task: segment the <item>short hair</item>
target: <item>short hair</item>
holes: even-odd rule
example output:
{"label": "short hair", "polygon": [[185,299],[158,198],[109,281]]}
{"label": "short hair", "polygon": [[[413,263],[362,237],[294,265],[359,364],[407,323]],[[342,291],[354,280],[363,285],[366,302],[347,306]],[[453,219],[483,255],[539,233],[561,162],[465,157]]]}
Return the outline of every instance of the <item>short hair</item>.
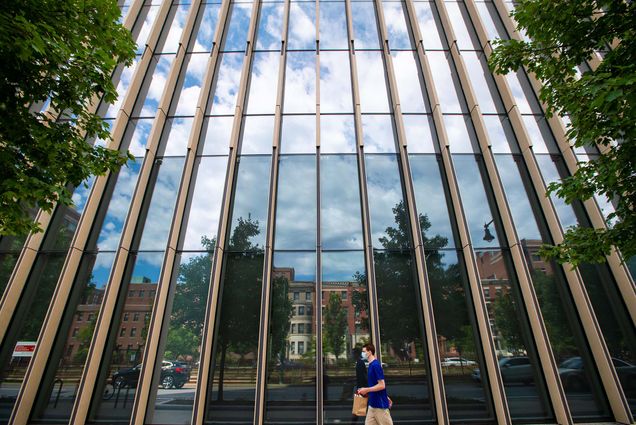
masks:
{"label": "short hair", "polygon": [[363,346],[367,351],[371,352],[372,356],[373,354],[374,356],[376,351],[374,345],[370,343],[368,343]]}

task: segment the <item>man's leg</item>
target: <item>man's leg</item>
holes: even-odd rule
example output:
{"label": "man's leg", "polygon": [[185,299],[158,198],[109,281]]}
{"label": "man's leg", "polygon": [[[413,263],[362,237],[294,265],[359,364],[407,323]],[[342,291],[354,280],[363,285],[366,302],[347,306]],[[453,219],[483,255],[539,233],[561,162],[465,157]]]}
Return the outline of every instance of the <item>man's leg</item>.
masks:
{"label": "man's leg", "polygon": [[390,413],[389,409],[374,409],[376,410],[375,415],[375,419],[377,424],[380,425],[393,425],[393,422]]}
{"label": "man's leg", "polygon": [[377,409],[370,407],[369,407],[367,411],[367,413],[365,421],[365,425],[379,425],[379,424],[375,416],[376,412],[382,409]]}

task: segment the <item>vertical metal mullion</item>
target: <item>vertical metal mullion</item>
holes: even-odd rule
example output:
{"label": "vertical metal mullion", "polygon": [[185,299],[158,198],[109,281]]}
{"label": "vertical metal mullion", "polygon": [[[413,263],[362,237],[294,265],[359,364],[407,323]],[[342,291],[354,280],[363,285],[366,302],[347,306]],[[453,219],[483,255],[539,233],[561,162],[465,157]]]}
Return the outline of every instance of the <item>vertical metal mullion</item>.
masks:
{"label": "vertical metal mullion", "polygon": [[[353,24],[350,0],[345,0],[345,4],[347,16],[347,25],[349,37],[349,57],[350,61],[352,90],[354,109],[354,123],[356,138],[356,153],[358,170],[364,246],[364,251],[367,281],[367,290],[369,302],[369,318],[371,338],[372,343],[377,347],[381,346],[379,326],[378,304],[371,228],[364,151],[364,145],[360,101],[360,93],[353,35]],[[377,353],[381,360],[381,354],[378,348]]]}
{"label": "vertical metal mullion", "polygon": [[[174,214],[163,262],[153,311],[142,362],[146,367],[142,368],[134,402],[131,418],[131,424],[142,425],[145,419],[151,391],[151,384],[155,368],[156,359],[160,342],[161,332],[165,315],[176,255],[177,244],[194,166],[201,127],[203,120],[203,114],[200,108],[196,108],[196,114],[189,139],[188,148]],[[175,87],[175,83],[184,62],[187,48],[199,11],[201,0],[193,0],[191,4],[179,45],[178,50],[169,80],[166,85],[171,89],[168,98],[172,98]],[[198,105],[207,100],[207,96],[200,96]],[[209,72],[214,72],[215,64],[213,63]]]}
{"label": "vertical metal mullion", "polygon": [[315,65],[316,109],[316,156],[315,160],[316,172],[316,204],[317,208],[316,221],[316,281],[315,285],[316,291],[316,305],[314,309],[316,317],[316,392],[316,412],[317,424],[323,424],[324,385],[324,366],[323,361],[322,320],[322,262],[321,249],[322,245],[321,238],[321,197],[320,172],[320,74],[320,0],[316,0],[316,8],[315,13],[316,19],[316,23],[315,27],[316,31],[316,61]]}
{"label": "vertical metal mullion", "polygon": [[[636,285],[619,251],[614,247],[610,254],[606,256],[607,262],[619,290],[630,314],[632,321],[636,322]],[[563,121],[555,114],[546,120],[555,137],[559,149],[570,174],[574,174],[578,168],[578,161],[568,141]],[[581,202],[593,228],[603,229],[607,228],[605,220],[594,198]],[[495,0],[494,3],[505,26],[512,39],[521,40],[521,36],[516,29],[516,22],[506,13],[501,12],[507,9],[501,0]],[[544,112],[547,106],[539,98],[541,84],[533,73],[525,71]],[[604,146],[598,146],[602,155],[605,150]],[[598,64],[593,61],[593,66]]]}
{"label": "vertical metal mullion", "polygon": [[[411,235],[414,245],[414,255],[416,262],[416,272],[422,309],[426,345],[431,375],[431,380],[434,404],[438,423],[446,424],[450,422],[445,394],[433,307],[427,271],[426,258],[419,221],[407,149],[407,143],[395,73],[389,48],[388,33],[385,22],[381,1],[375,0],[383,43],[383,53],[389,85],[390,97],[397,132],[397,143],[400,159],[400,171],[403,177],[406,207],[409,217],[409,224]],[[412,4],[405,2],[406,10],[404,10],[407,25],[411,30],[414,42],[421,40],[415,19],[414,9]]]}

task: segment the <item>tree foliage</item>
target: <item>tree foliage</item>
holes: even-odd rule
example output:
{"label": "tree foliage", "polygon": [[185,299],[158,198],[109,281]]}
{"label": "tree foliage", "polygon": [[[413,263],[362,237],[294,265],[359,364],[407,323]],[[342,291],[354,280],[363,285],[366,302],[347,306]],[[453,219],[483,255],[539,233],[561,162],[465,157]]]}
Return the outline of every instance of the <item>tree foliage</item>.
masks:
{"label": "tree foliage", "polygon": [[[548,192],[555,193],[569,203],[591,199],[595,193],[615,201],[615,211],[608,216],[608,229],[593,229],[579,226],[567,229],[564,242],[556,246],[544,246],[542,255],[575,265],[587,262],[602,263],[613,246],[619,248],[626,259],[636,254],[636,17],[636,2],[601,0],[522,0],[517,3],[512,15],[529,37],[530,41],[498,40],[489,65],[498,73],[514,71],[523,65],[543,83],[539,97],[547,106],[547,113],[570,117],[567,136],[571,143],[578,147],[600,145],[606,152],[596,159],[580,164],[577,172],[561,181],[549,185]],[[596,70],[587,70],[578,75],[576,69],[593,55],[595,51],[605,52],[603,60]]]}
{"label": "tree foliage", "polygon": [[323,314],[323,330],[324,334],[323,341],[324,351],[333,353],[337,360],[340,354],[342,354],[345,348],[347,327],[347,318],[345,310],[342,306],[342,301],[339,294],[335,292],[330,292],[328,301]]}
{"label": "tree foliage", "polygon": [[[13,0],[3,3],[0,13],[0,155],[0,235],[24,234],[39,229],[28,212],[39,207],[50,212],[56,203],[71,205],[72,193],[68,186],[78,186],[90,176],[118,169],[127,159],[126,155],[100,147],[93,147],[85,141],[94,138],[109,139],[108,125],[97,115],[89,112],[90,103],[99,96],[106,102],[114,102],[117,94],[110,76],[119,62],[130,64],[134,55],[134,45],[130,32],[118,23],[120,11],[115,0]],[[56,113],[43,113],[29,106],[48,102],[50,111],[64,112],[62,119],[57,119]]]}

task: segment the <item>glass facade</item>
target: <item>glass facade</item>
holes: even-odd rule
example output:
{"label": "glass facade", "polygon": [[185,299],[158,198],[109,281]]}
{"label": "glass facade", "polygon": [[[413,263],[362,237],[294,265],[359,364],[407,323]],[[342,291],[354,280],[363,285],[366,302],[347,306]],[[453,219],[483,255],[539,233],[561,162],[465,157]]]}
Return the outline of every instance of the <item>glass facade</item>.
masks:
{"label": "glass facade", "polygon": [[568,165],[599,152],[574,152],[545,115],[524,69],[503,77],[490,74],[487,63],[491,39],[515,37],[504,1],[345,0],[136,0],[121,2],[122,20],[137,41],[137,60],[112,74],[120,96],[115,104],[100,104],[96,110],[112,125],[112,149],[129,150],[135,158],[114,174],[93,178],[74,190],[75,206],[56,209],[49,218],[38,215],[46,230],[40,238],[0,238],[0,423],[217,424],[331,424],[364,422],[351,415],[353,389],[360,384],[356,366],[362,345],[374,342],[384,369],[394,423],[514,423],[631,422],[636,411],[636,348],[634,283],[624,262],[574,268],[545,262],[536,254],[542,244],[558,241],[569,225],[589,225],[612,205],[567,204],[545,196],[545,186],[575,171]]}

